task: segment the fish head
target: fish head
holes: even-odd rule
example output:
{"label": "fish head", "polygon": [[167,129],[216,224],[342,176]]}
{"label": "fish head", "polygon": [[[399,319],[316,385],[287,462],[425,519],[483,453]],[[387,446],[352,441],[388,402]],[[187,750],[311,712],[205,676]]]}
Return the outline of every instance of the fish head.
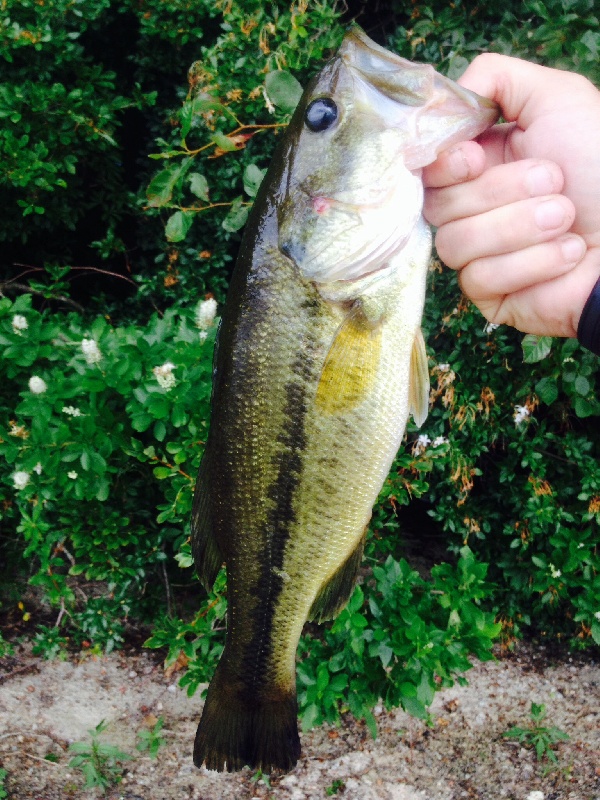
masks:
{"label": "fish head", "polygon": [[431,65],[413,63],[377,45],[357,26],[350,27],[336,56],[327,64],[306,89],[291,122],[287,155],[288,163],[278,204],[279,248],[293,260],[305,278],[320,283],[357,280],[381,270],[407,244],[421,216],[423,193],[420,169],[435,160],[439,152],[454,143],[480,134],[498,119],[498,107],[437,73]]}

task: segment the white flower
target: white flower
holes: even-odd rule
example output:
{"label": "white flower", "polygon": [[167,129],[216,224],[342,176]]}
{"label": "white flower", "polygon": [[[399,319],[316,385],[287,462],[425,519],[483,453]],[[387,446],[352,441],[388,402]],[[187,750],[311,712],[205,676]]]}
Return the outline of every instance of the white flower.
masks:
{"label": "white flower", "polygon": [[413,454],[418,455],[425,451],[427,447],[431,442],[430,437],[426,434],[422,434],[418,436],[418,437],[413,447]]}
{"label": "white flower", "polygon": [[598,620],[600,621],[600,611],[598,611],[594,613],[594,617]]}
{"label": "white flower", "polygon": [[486,322],[488,323],[484,326],[484,332],[487,333],[493,332],[495,330],[499,327],[499,324],[494,323],[490,322]]}
{"label": "white flower", "polygon": [[195,322],[197,326],[201,331],[205,331],[213,325],[215,319],[217,308],[217,301],[210,297],[209,299],[200,301],[197,306],[195,312]]}
{"label": "white flower", "polygon": [[39,476],[42,472],[42,467],[41,462],[39,462],[34,466],[33,471],[36,472]]}
{"label": "white flower", "polygon": [[438,436],[433,440],[432,445],[434,447],[440,446],[446,444],[448,444],[448,440],[446,437],[442,436]]}
{"label": "white flower", "polygon": [[165,364],[153,368],[153,373],[160,386],[166,390],[169,390],[174,387],[176,383],[176,379],[173,373],[175,366],[172,362],[166,362]]}
{"label": "white flower", "polygon": [[551,562],[549,566],[550,573],[553,578],[559,578],[562,574],[560,570],[555,567]]}
{"label": "white flower", "polygon": [[28,323],[26,318],[22,315],[17,314],[13,316],[12,323],[13,330],[15,333],[19,333],[24,330],[28,329]]}
{"label": "white flower", "polygon": [[30,480],[30,476],[28,472],[22,471],[16,471],[12,476],[13,481],[15,489],[20,490],[26,487]]}
{"label": "white flower", "polygon": [[519,405],[514,406],[514,419],[517,426],[523,422],[526,418],[530,416],[530,411],[527,407]]}
{"label": "white flower", "polygon": [[67,473],[67,475],[70,479],[74,480],[78,477],[78,473],[76,471],[72,470]]}
{"label": "white flower", "polygon": [[443,372],[449,372],[450,370],[450,365],[447,363],[441,363],[443,364],[438,364],[437,367],[438,371]]}
{"label": "white flower", "polygon": [[102,359],[102,355],[95,340],[91,339],[82,339],[81,346],[86,361],[90,366],[97,363]]}
{"label": "white flower", "polygon": [[540,791],[536,790],[530,792],[527,797],[526,800],[544,800],[544,793]]}
{"label": "white flower", "polygon": [[42,394],[46,392],[47,388],[47,384],[43,379],[38,376],[34,375],[29,380],[29,390],[34,394]]}
{"label": "white flower", "polygon": [[79,417],[83,415],[79,408],[71,406],[63,406],[62,409],[62,413],[74,417]]}

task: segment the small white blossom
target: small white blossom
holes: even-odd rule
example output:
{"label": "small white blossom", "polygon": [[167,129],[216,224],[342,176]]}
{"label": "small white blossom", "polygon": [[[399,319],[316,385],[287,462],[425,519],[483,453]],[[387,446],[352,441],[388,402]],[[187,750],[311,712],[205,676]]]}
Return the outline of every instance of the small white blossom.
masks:
{"label": "small white blossom", "polygon": [[542,791],[534,790],[529,793],[526,799],[527,800],[544,800],[544,794]]}
{"label": "small white blossom", "polygon": [[418,437],[413,447],[413,454],[418,455],[424,452],[429,444],[431,443],[430,437],[426,434],[422,434],[418,436]]}
{"label": "small white blossom", "polygon": [[594,617],[598,620],[600,621],[600,611],[598,611],[594,613]]}
{"label": "small white blossom", "polygon": [[527,407],[519,405],[514,406],[514,419],[517,426],[530,416],[530,411]]}
{"label": "small white blossom", "polygon": [[13,331],[18,334],[22,331],[28,329],[28,323],[26,318],[22,315],[17,314],[13,316],[12,323]]}
{"label": "small white blossom", "polygon": [[172,362],[166,362],[165,364],[153,368],[153,373],[160,386],[166,390],[169,390],[174,387],[176,383],[176,379],[173,373],[175,366]]}
{"label": "small white blossom", "polygon": [[46,383],[43,379],[38,376],[34,375],[29,380],[29,390],[34,394],[41,394],[45,393],[48,388]]}
{"label": "small white blossom", "polygon": [[433,441],[431,446],[435,447],[443,445],[448,444],[448,440],[446,437],[442,436],[437,436]]}
{"label": "small white blossom", "polygon": [[195,322],[197,326],[201,331],[205,331],[213,325],[216,316],[217,306],[217,301],[210,297],[209,299],[200,301],[196,307],[195,314]]}
{"label": "small white blossom", "polygon": [[70,479],[74,480],[78,477],[78,473],[76,471],[72,470],[67,473],[67,475]]}
{"label": "small white blossom", "polygon": [[71,406],[66,406],[62,407],[62,413],[63,413],[69,416],[75,417],[79,417],[84,416],[79,408]]}
{"label": "small white blossom", "polygon": [[26,487],[30,480],[30,476],[28,472],[22,471],[16,471],[12,476],[13,481],[15,489],[20,490]]}
{"label": "small white blossom", "polygon": [[39,476],[42,472],[42,467],[41,462],[39,462],[34,466],[33,471],[36,472]]}
{"label": "small white blossom", "polygon": [[499,324],[494,323],[490,322],[486,322],[488,323],[484,326],[484,332],[487,333],[493,332],[495,330],[499,327]]}
{"label": "small white blossom", "polygon": [[553,578],[558,578],[562,575],[561,570],[557,569],[551,562],[549,566],[550,573]]}
{"label": "small white blossom", "polygon": [[95,340],[91,339],[82,339],[81,346],[87,364],[92,365],[97,363],[102,359],[102,355]]}
{"label": "small white blossom", "polygon": [[437,367],[438,371],[443,372],[449,372],[450,370],[450,365],[447,363],[441,363],[443,364],[438,364]]}

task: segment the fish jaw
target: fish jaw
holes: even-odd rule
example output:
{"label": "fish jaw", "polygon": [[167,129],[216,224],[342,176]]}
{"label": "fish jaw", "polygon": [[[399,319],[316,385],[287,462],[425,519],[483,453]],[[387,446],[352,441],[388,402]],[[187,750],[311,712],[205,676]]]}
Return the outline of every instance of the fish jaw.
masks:
{"label": "fish jaw", "polygon": [[364,91],[375,91],[379,96],[379,103],[388,125],[392,127],[403,126],[409,135],[404,152],[404,162],[410,170],[422,168],[433,162],[441,151],[459,141],[475,138],[498,120],[500,113],[498,105],[490,99],[482,97],[437,72],[432,65],[412,62],[377,45],[356,24],[348,30],[337,55],[356,76]]}

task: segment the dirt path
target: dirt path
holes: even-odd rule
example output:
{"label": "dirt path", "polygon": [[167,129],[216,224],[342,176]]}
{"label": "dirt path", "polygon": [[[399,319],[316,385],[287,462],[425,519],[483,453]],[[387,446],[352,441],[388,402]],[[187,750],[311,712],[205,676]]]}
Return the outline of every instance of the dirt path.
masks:
{"label": "dirt path", "polygon": [[[65,750],[72,741],[90,740],[86,731],[106,719],[108,726],[100,738],[134,757],[118,770],[123,782],[108,789],[105,796],[113,800],[244,800],[267,798],[282,800],[320,800],[329,796],[352,800],[496,800],[600,800],[600,663],[587,659],[549,660],[544,653],[521,645],[517,653],[496,662],[476,665],[468,675],[469,685],[440,691],[432,709],[434,724],[430,727],[400,711],[389,713],[376,709],[380,733],[374,741],[364,726],[348,718],[340,728],[321,727],[302,735],[303,756],[291,775],[271,779],[270,785],[254,778],[249,770],[230,776],[195,769],[191,760],[191,748],[201,705],[200,696],[188,698],[150,653],[126,656],[121,654],[78,662],[46,662],[22,653],[0,663],[0,765],[9,773],[3,785],[13,800],[58,800],[100,797],[99,790],[84,790],[82,772],[69,766],[71,756]],[[528,726],[531,701],[547,705],[546,727],[556,726],[571,737],[556,748],[558,767],[537,761],[531,750],[501,736],[512,725]],[[150,729],[162,717],[164,743],[155,760],[135,750],[139,732]]]}

